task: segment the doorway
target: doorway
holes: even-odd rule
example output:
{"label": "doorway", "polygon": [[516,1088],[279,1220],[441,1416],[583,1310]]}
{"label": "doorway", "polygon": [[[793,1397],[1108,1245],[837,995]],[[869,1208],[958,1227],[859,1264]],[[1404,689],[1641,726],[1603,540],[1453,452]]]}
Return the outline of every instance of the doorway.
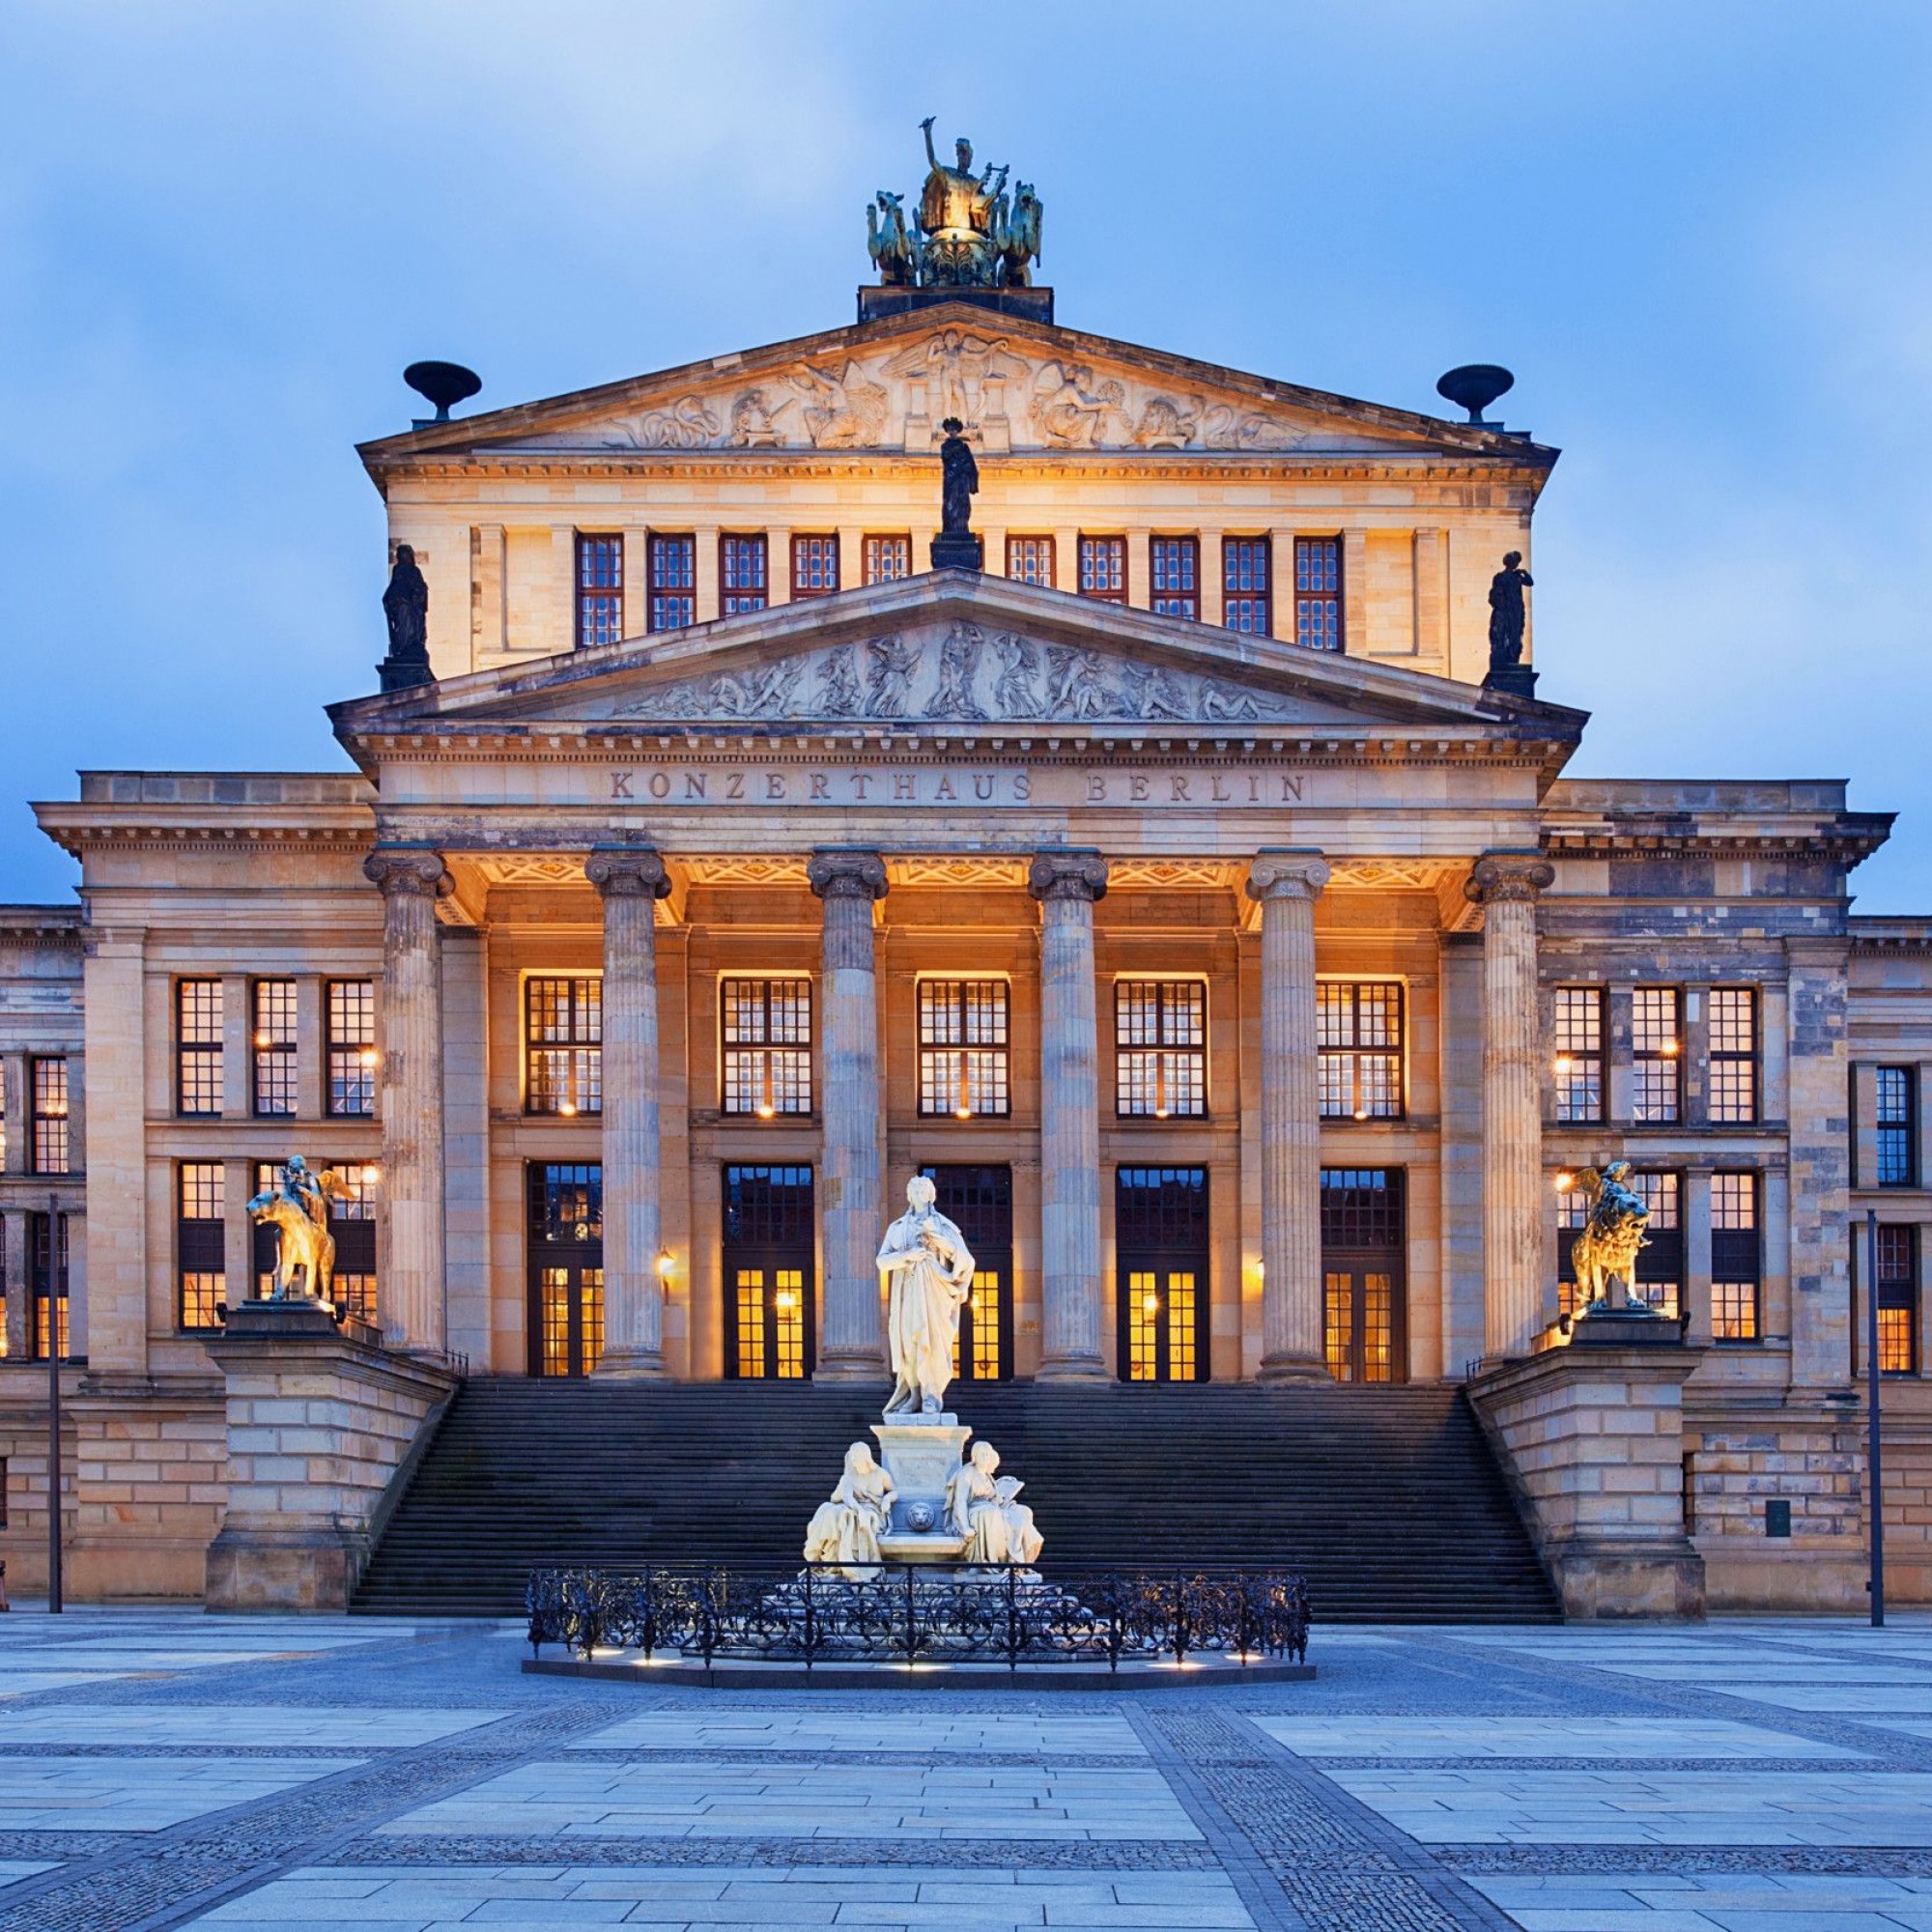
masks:
{"label": "doorway", "polygon": [[604,1286],[601,1164],[531,1163],[528,1168],[528,1373],[538,1377],[585,1377],[594,1372],[601,1357],[604,1338]]}
{"label": "doorway", "polygon": [[1009,1165],[928,1165],[920,1171],[935,1183],[937,1210],[958,1225],[976,1263],[971,1293],[962,1309],[954,1351],[954,1375],[961,1381],[1008,1380],[1012,1373],[1012,1174]]}
{"label": "doorway", "polygon": [[1405,1171],[1401,1169],[1323,1169],[1321,1189],[1326,1362],[1331,1377],[1340,1382],[1385,1383],[1406,1380],[1405,1231]]}
{"label": "doorway", "polygon": [[813,1175],[810,1166],[732,1164],[723,1170],[725,1373],[732,1379],[806,1379],[814,1364],[815,1291]]}
{"label": "doorway", "polygon": [[1118,1360],[1122,1378],[1134,1382],[1206,1381],[1208,1375],[1209,1250],[1208,1178],[1205,1167],[1122,1167],[1117,1170],[1116,1219]]}

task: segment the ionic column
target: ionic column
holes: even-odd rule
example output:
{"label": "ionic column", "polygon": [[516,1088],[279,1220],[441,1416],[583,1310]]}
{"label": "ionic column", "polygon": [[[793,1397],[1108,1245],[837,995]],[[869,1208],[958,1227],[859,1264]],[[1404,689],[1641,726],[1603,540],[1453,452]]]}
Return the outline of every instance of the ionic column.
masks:
{"label": "ionic column", "polygon": [[1106,892],[1109,867],[1097,851],[1068,850],[1040,854],[1030,867],[1029,891],[1041,905],[1041,1123],[1043,1350],[1037,1378],[1050,1381],[1103,1379],[1097,1048],[1094,980],[1094,905]]}
{"label": "ionic column", "polygon": [[1554,878],[1553,867],[1535,852],[1488,853],[1476,863],[1466,889],[1468,898],[1484,907],[1484,1072],[1483,1151],[1485,1305],[1485,1354],[1493,1357],[1526,1355],[1543,1324],[1541,1219],[1544,1209],[1538,1051],[1536,899]]}
{"label": "ionic column", "polygon": [[1320,1145],[1314,905],[1331,871],[1319,853],[1281,850],[1259,853],[1247,881],[1247,893],[1262,908],[1261,1171],[1262,1175],[1263,1335],[1260,1379],[1272,1381],[1326,1375],[1321,1240]]}
{"label": "ionic column", "polygon": [[883,1233],[877,1001],[872,908],[888,890],[886,867],[877,852],[835,848],[814,853],[808,867],[809,882],[823,903],[821,995],[823,1010],[822,1173],[820,1193],[825,1277],[815,1379],[832,1381],[875,1381],[885,1375],[877,1248]]}
{"label": "ionic column", "polygon": [[604,908],[602,1092],[605,1344],[597,1374],[602,1378],[638,1379],[662,1378],[662,1291],[656,1267],[660,1250],[658,1028],[654,904],[672,890],[664,863],[654,848],[597,847],[586,862],[586,875],[601,896]]}
{"label": "ionic column", "polygon": [[391,1349],[439,1352],[444,1348],[442,1061],[440,982],[436,901],[451,889],[440,853],[422,846],[379,846],[365,859],[364,873],[382,889],[385,900],[380,1101],[384,1140],[379,1292],[384,1341]]}

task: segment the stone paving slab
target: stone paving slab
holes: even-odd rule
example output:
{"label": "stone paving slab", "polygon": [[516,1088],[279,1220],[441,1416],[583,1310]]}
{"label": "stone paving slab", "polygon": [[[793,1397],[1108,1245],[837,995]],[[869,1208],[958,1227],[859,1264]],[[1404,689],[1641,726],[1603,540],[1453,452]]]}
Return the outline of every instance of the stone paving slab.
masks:
{"label": "stone paving slab", "polygon": [[1603,1759],[1850,1757],[1842,1747],[1735,1721],[1654,1719],[1593,1719],[1587,1726],[1564,1718],[1296,1717],[1257,1714],[1253,1720],[1266,1733],[1304,1757],[1498,1758],[1561,1756]]}
{"label": "stone paving slab", "polygon": [[504,1713],[393,1708],[380,1712],[362,1708],[288,1710],[272,1707],[200,1704],[155,1706],[64,1704],[26,1709],[0,1709],[0,1747],[27,1743],[113,1744],[130,1747],[209,1745],[365,1749],[409,1747],[465,1732],[496,1720]]}
{"label": "stone paving slab", "polygon": [[152,1832],[279,1792],[356,1764],[355,1758],[308,1758],[285,1760],[133,1757],[120,1763],[96,1757],[7,1759],[0,1755],[0,1830]]}
{"label": "stone paving slab", "polygon": [[911,1722],[903,1714],[883,1718],[870,1709],[747,1708],[734,1703],[722,1709],[652,1711],[581,1739],[577,1748],[737,1749],[871,1751],[925,1751],[937,1756],[984,1752],[1145,1756],[1145,1748],[1129,1725],[1117,1715],[1007,1712],[959,1715],[942,1708]]}

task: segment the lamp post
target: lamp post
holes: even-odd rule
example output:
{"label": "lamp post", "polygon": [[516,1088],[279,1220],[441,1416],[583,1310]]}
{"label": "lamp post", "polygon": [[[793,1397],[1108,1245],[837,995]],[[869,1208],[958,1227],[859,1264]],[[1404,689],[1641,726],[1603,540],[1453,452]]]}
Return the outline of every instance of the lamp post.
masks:
{"label": "lamp post", "polygon": [[59,1295],[63,1267],[57,1193],[48,1193],[46,1294],[47,1298],[48,1428],[48,1607],[51,1614],[63,1612],[61,1488],[62,1472]]}
{"label": "lamp post", "polygon": [[1869,1576],[1870,1622],[1875,1629],[1885,1624],[1885,1597],[1880,1347],[1880,1322],[1878,1301],[1877,1211],[1868,1208],[1866,1221],[1866,1307],[1868,1445]]}

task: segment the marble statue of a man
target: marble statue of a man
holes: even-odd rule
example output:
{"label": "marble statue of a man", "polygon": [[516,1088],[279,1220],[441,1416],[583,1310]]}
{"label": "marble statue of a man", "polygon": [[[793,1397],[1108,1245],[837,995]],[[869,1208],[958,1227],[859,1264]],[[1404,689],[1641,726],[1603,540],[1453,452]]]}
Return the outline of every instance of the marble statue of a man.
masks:
{"label": "marble statue of a man", "polygon": [[816,1509],[808,1528],[803,1554],[807,1562],[875,1566],[882,1561],[879,1539],[889,1525],[894,1484],[891,1475],[876,1463],[867,1444],[854,1443],[846,1453],[843,1473],[830,1498]]}
{"label": "marble statue of a man", "polygon": [[1000,1457],[989,1441],[978,1441],[949,1485],[949,1508],[953,1531],[968,1540],[961,1558],[971,1564],[1030,1566],[1037,1559],[1044,1541],[1036,1527],[1032,1509],[1016,1500],[1021,1485],[1015,1479],[999,1477]]}
{"label": "marble statue of a man", "polygon": [[915,1176],[907,1185],[908,1211],[891,1224],[876,1262],[890,1278],[889,1341],[895,1386],[885,1409],[885,1416],[940,1415],[952,1373],[952,1354],[961,1309],[970,1293],[976,1264],[957,1226],[935,1210],[935,1184],[923,1176]]}

